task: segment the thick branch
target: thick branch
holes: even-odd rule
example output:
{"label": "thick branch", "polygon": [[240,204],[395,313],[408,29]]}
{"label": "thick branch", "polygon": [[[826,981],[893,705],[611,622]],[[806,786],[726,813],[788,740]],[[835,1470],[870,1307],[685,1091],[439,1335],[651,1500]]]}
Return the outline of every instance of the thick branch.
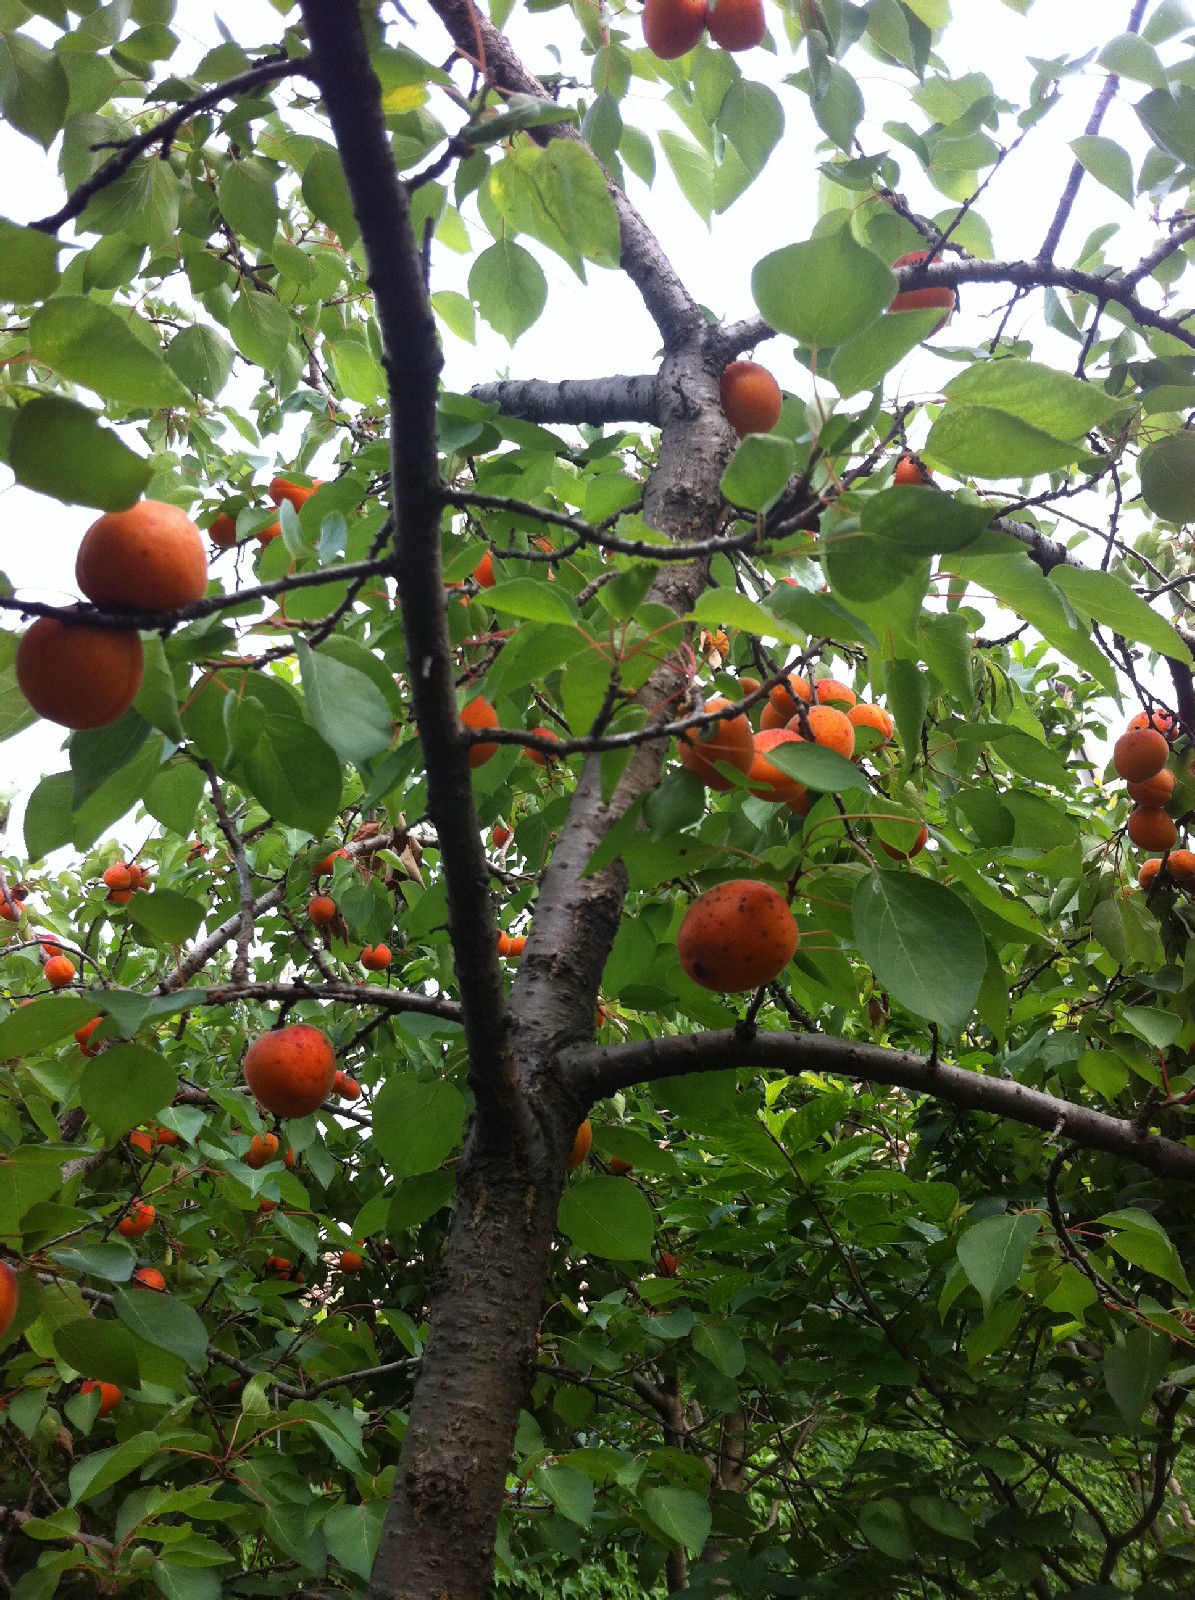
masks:
{"label": "thick branch", "polygon": [[269,83],[307,72],[307,58],[269,60],[185,102],[152,128],[123,142],[119,150],[69,196],[68,201],[55,213],[28,225],[47,234],[55,234],[64,223],[80,215],[95,195],[119,180],[137,158],[156,145],[167,147],[187,121],[225,99],[249,92]]}
{"label": "thick branch", "polygon": [[1195,1182],[1195,1149],[1137,1128],[1133,1123],[1063,1100],[1008,1079],[950,1067],[912,1053],[819,1034],[758,1033],[730,1030],[687,1036],[669,1037],[615,1046],[575,1048],[564,1055],[561,1065],[576,1078],[592,1101],[639,1082],[731,1067],[830,1073],[866,1082],[884,1083],[931,1095],[961,1109],[984,1112],[1064,1136],[1080,1146],[1122,1156],[1164,1176]]}
{"label": "thick branch", "polygon": [[244,998],[294,1003],[311,1001],[374,1006],[388,1013],[415,1012],[459,1023],[462,1017],[461,1008],[456,1001],[441,995],[430,995],[372,984],[357,984],[346,981],[323,981],[317,984],[295,983],[232,983],[209,987],[202,997],[196,995],[195,1004],[225,1005]]}
{"label": "thick branch", "polygon": [[[690,295],[658,240],[620,187],[606,173],[606,183],[619,218],[621,244],[620,265],[635,284],[668,349],[675,349],[682,340],[695,334],[704,323],[701,311]],[[550,99],[541,82],[528,71],[510,44],[471,0],[432,0],[432,6],[464,58],[476,61],[490,85],[545,100]],[[569,124],[555,124],[534,134],[543,144],[554,138],[571,138],[583,143],[580,134]]]}
{"label": "thick branch", "polygon": [[471,398],[487,404],[496,404],[502,414],[542,423],[597,425],[633,421],[654,424],[659,420],[654,375],[639,375],[632,377],[614,376],[597,379],[564,380],[556,382],[541,380],[512,380],[476,385],[469,392]]}
{"label": "thick branch", "polygon": [[391,488],[396,535],[393,572],[397,583],[408,654],[413,702],[428,775],[428,809],[441,843],[451,932],[469,1052],[471,1082],[482,1113],[512,1118],[518,1090],[506,1057],[505,1007],[488,870],[472,795],[468,750],[457,715],[452,648],[447,626],[440,552],[441,487],[436,432],[436,405],[441,356],[418,243],[412,230],[408,196],[397,176],[381,103],[381,87],[371,65],[360,13],[333,0],[306,0],[302,7],[318,81],[339,151],[366,258],[385,355],[391,422]]}

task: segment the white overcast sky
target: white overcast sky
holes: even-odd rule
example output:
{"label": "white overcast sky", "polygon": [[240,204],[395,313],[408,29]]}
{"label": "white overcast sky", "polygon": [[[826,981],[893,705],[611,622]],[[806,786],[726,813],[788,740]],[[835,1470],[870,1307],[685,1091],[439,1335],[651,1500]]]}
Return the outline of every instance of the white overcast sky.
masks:
{"label": "white overcast sky", "polygon": [[[763,178],[708,230],[679,194],[661,153],[652,190],[630,179],[630,190],[697,298],[727,320],[754,313],[749,286],[752,267],[768,251],[809,236],[817,213],[816,129],[801,98],[783,90],[788,129]],[[618,273],[591,268],[584,286],[558,258],[536,250],[551,286],[546,312],[513,351],[481,323],[476,347],[446,335],[446,384],[457,391],[499,374],[556,378],[651,370],[656,361],[659,339],[630,284]],[[953,76],[982,69],[1013,104],[1023,102],[1034,71],[1028,59],[1083,55],[1123,28],[1129,0],[1039,0],[1025,19],[996,0],[953,0],[956,17],[942,51]],[[1002,258],[1032,254],[1039,245],[1073,158],[1066,142],[1081,132],[1104,75],[1092,65],[1064,82],[1063,101],[997,175],[980,204]],[[60,602],[74,598],[73,553],[92,515],[13,487],[7,469],[0,467],[0,568],[23,595]],[[861,85],[869,114],[859,133],[866,150],[892,148],[903,164],[905,193],[916,209],[934,215],[949,203],[919,177],[911,156],[892,146],[881,125],[892,117],[923,126],[924,116],[907,102],[910,75],[876,62],[857,47],[846,60]],[[0,214],[21,223],[54,209],[62,198],[54,148],[45,156],[36,144],[0,126]],[[200,0],[180,0],[173,25],[191,61],[217,41],[216,14],[237,40],[252,47],[278,39],[282,29],[276,10],[264,0],[231,0],[221,8]],[[518,8],[509,29],[532,69],[560,70],[549,47],[562,51],[564,69],[586,80],[590,63],[580,52],[580,30],[564,8],[536,16]],[[42,773],[63,768],[60,730],[41,723],[2,747],[0,787],[26,795]],[[1088,177],[1059,252],[1063,260],[1101,222],[1129,223],[1135,212]],[[1000,289],[971,288],[943,343],[981,341],[990,334]],[[1145,142],[1131,106],[1146,90],[1126,82],[1102,129],[1140,158]],[[655,86],[633,79],[623,116],[641,126],[677,126]],[[761,49],[737,57],[746,76],[775,85],[805,62],[783,46],[780,57]],[[902,394],[930,393],[956,369],[923,352],[915,354],[901,375]],[[448,55],[448,40],[420,0],[414,0],[412,45],[438,64]],[[808,380],[785,341],[774,340],[759,352],[786,387],[808,393]],[[470,260],[437,248],[433,258],[433,287],[464,290]],[[1134,257],[1155,237],[1142,202],[1120,248]],[[1013,327],[1040,332],[1040,297],[1027,303]],[[9,826],[8,849],[20,852],[20,803]],[[634,45],[640,40],[637,10],[625,23]],[[470,224],[479,249],[488,240],[476,222]],[[453,126],[450,106],[430,105]]]}

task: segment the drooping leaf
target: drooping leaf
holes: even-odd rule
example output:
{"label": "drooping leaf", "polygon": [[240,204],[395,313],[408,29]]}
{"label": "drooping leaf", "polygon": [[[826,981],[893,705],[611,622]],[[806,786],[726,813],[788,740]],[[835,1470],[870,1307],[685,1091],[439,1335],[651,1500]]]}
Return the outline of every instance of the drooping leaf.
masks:
{"label": "drooping leaf", "polygon": [[972,1011],[986,967],[986,950],[982,933],[972,911],[952,890],[910,869],[874,871],[861,880],[852,899],[852,919],[856,944],[879,982],[900,1004],[954,1032],[962,1028]]}

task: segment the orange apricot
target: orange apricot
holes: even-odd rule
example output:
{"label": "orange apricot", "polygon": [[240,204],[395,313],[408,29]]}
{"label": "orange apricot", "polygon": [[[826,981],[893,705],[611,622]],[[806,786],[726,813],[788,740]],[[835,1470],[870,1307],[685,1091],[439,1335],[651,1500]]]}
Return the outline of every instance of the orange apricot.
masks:
{"label": "orange apricot", "polygon": [[[892,312],[918,311],[939,308],[945,309],[946,314],[935,326],[932,331],[936,333],[948,322],[957,302],[955,290],[949,286],[935,286],[909,291],[899,291],[887,309]],[[914,251],[898,258],[893,264],[893,270],[897,272],[901,268],[930,260],[928,251]]]}
{"label": "orange apricot", "polygon": [[285,501],[289,503],[297,513],[316,491],[318,484],[308,487],[296,483],[281,475],[276,475],[271,481],[268,487],[268,497],[277,508]]}
{"label": "orange apricot", "polygon": [[166,1279],[160,1270],[153,1267],[141,1267],[133,1272],[132,1279],[134,1283],[146,1288],[160,1292],[164,1292],[166,1288]]}
{"label": "orange apricot", "polygon": [[472,572],[472,578],[479,587],[486,588],[493,587],[497,581],[494,569],[492,552],[487,550],[483,555]]}
{"label": "orange apricot", "polygon": [[931,480],[931,474],[917,456],[911,453],[906,453],[899,459],[893,474],[893,484],[905,486],[928,484]]}
{"label": "orange apricot", "polygon": [[132,877],[129,867],[123,862],[119,862],[105,869],[101,879],[109,889],[126,889],[132,887]]}
{"label": "orange apricot", "polygon": [[696,46],[705,31],[707,14],[705,0],[646,0],[642,16],[643,35],[647,47],[658,58],[664,60],[676,59],[686,54]]}
{"label": "orange apricot", "polygon": [[565,1166],[570,1170],[576,1169],[587,1159],[592,1145],[592,1126],[590,1121],[587,1117],[578,1126],[573,1144]]}
{"label": "orange apricot", "polygon": [[346,1249],[339,1255],[339,1264],[341,1271],[351,1275],[360,1271],[364,1264],[364,1256],[356,1250]]}
{"label": "orange apricot", "polygon": [[676,942],[682,970],[696,983],[715,992],[730,993],[754,989],[776,977],[790,961],[798,945],[798,928],[786,901],[773,887],[755,880],[733,880],[718,885],[697,897],[684,916]]}
{"label": "orange apricot", "polygon": [[21,692],[38,716],[75,730],[88,730],[114,723],[130,708],[140,688],[144,663],[142,642],[137,632],[98,628],[41,617],[22,635],[16,657],[16,675]]}
{"label": "orange apricot", "polygon": [[881,734],[881,742],[886,742],[892,737],[895,725],[892,717],[885,709],[868,703],[860,703],[850,707],[846,714],[853,726],[857,728],[870,728]]}
{"label": "orange apricot", "polygon": [[153,1138],[148,1132],[139,1129],[131,1132],[128,1136],[128,1142],[130,1146],[148,1157],[153,1151]]}
{"label": "orange apricot", "polygon": [[491,831],[490,842],[493,848],[500,849],[507,845],[513,837],[513,830],[500,823],[495,825]]}
{"label": "orange apricot", "polygon": [[105,1018],[98,1016],[83,1025],[74,1034],[75,1039],[82,1053],[86,1056],[91,1057],[99,1053],[101,1045],[90,1043],[91,1037]]}
{"label": "orange apricot", "polygon": [[47,960],[43,968],[43,974],[50,986],[56,989],[70,985],[76,974],[75,964],[64,955],[56,953]]}
{"label": "orange apricot", "polygon": [[19,1287],[17,1277],[11,1266],[6,1262],[0,1260],[0,1339],[6,1335],[15,1319],[19,1304]]}
{"label": "orange apricot", "polygon": [[[541,767],[547,767],[549,762],[557,758],[541,750],[528,746],[524,746],[524,754],[534,764]],[[550,728],[542,725],[530,730],[538,737],[552,741],[559,741],[559,735]]]}
{"label": "orange apricot", "polygon": [[[855,744],[855,728],[844,713],[830,706],[818,704],[806,712],[809,732],[815,743],[831,749],[848,759],[853,756]],[[800,719],[795,717],[789,726],[799,730]]]}
{"label": "orange apricot", "polygon": [[739,52],[759,45],[767,30],[762,0],[716,0],[714,8],[708,12],[707,26],[714,42],[728,52]]}
{"label": "orange apricot", "polygon": [[[477,696],[460,711],[460,720],[465,728],[478,729],[498,727],[498,718],[493,706],[481,696]],[[498,750],[497,743],[487,741],[470,744],[468,754],[468,763],[471,768],[476,768],[488,762]]]}
{"label": "orange apricot", "polygon": [[1175,724],[1173,716],[1164,710],[1156,710],[1152,713],[1140,712],[1133,717],[1128,724],[1128,731],[1151,728],[1169,739],[1173,735]]}
{"label": "orange apricot", "polygon": [[334,864],[337,859],[350,859],[346,849],[338,849],[333,851],[318,862],[312,870],[312,877],[317,878],[331,873],[334,868]]}
{"label": "orange apricot", "polygon": [[657,1272],[660,1277],[671,1278],[677,1276],[680,1264],[678,1258],[671,1252],[662,1249],[659,1253],[657,1260]]}
{"label": "orange apricot", "polygon": [[929,830],[923,823],[914,841],[908,850],[904,851],[881,840],[881,847],[888,856],[895,860],[907,861],[919,854],[925,848],[929,838]]}
{"label": "orange apricot", "polygon": [[1169,767],[1165,767],[1153,777],[1142,782],[1130,782],[1127,786],[1129,796],[1136,804],[1154,807],[1165,807],[1172,797],[1176,786],[1176,778],[1174,773]]}
{"label": "orange apricot", "polygon": [[632,1163],[618,1157],[614,1156],[610,1158],[609,1165],[611,1173],[615,1175],[626,1175],[630,1173],[634,1170]]}
{"label": "orange apricot", "polygon": [[127,1238],[138,1238],[145,1234],[153,1224],[155,1217],[155,1209],[152,1204],[138,1200],[133,1202],[128,1211],[121,1219],[117,1226],[117,1230],[120,1235]]}
{"label": "orange apricot", "polygon": [[127,890],[114,890],[109,892],[105,899],[111,902],[122,905],[127,904],[132,898],[133,891],[129,889]]}
{"label": "orange apricot", "polygon": [[125,511],[106,513],[93,523],[82,540],[76,557],[76,580],[83,593],[98,606],[150,612],[175,610],[202,598],[207,588],[207,556],[200,530],[179,508],[162,502],[144,499]]}
{"label": "orange apricot", "polygon": [[[743,714],[738,714],[682,733],[679,737],[679,754],[682,765],[696,774],[707,787],[723,793],[734,787],[733,781],[719,773],[716,763],[722,762],[745,774],[750,770],[754,757],[754,737],[748,720]],[[705,703],[704,711],[711,712],[722,710],[730,704],[724,697],[716,696]]]}
{"label": "orange apricot", "polygon": [[720,378],[720,395],[723,412],[731,426],[740,438],[753,433],[770,433],[778,420],[782,407],[782,393],[776,380],[766,368],[752,361],[734,361],[727,365]]}
{"label": "orange apricot", "polygon": [[1127,826],[1127,833],[1132,842],[1142,848],[1152,851],[1168,851],[1176,844],[1178,836],[1176,825],[1167,813],[1159,808],[1138,806],[1131,812]]}
{"label": "orange apricot", "polygon": [[294,1024],[259,1035],[249,1047],[242,1063],[246,1081],[259,1102],[269,1111],[280,1118],[301,1118],[314,1112],[329,1095],[337,1068],[335,1053],[328,1038],[321,1030],[307,1024]]}
{"label": "orange apricot", "polygon": [[1150,858],[1145,861],[1139,869],[1138,882],[1140,888],[1147,889],[1157,877],[1162,867],[1162,858]]}
{"label": "orange apricot", "polygon": [[98,1389],[100,1395],[99,1416],[103,1417],[119,1406],[123,1399],[123,1392],[117,1385],[102,1381],[87,1379],[80,1385],[80,1392],[85,1395]]}
{"label": "orange apricot", "polygon": [[853,690],[838,680],[830,679],[822,679],[813,686],[817,703],[850,708],[856,705],[857,698]]}
{"label": "orange apricot", "polygon": [[279,1144],[278,1136],[270,1131],[263,1135],[254,1135],[251,1139],[249,1147],[243,1159],[246,1165],[256,1171],[277,1159]]}
{"label": "orange apricot", "polygon": [[1166,862],[1167,872],[1176,884],[1188,889],[1195,886],[1195,852],[1185,848],[1178,848],[1170,851]]}
{"label": "orange apricot", "polygon": [[220,549],[229,549],[237,544],[237,520],[227,513],[219,513],[208,528],[208,535],[213,545]]}
{"label": "orange apricot", "polygon": [[785,682],[774,687],[771,691],[761,719],[761,729],[786,726],[796,714],[798,700],[807,705],[813,704],[813,690],[809,680],[793,672]]}
{"label": "orange apricot", "polygon": [[368,946],[363,949],[360,959],[362,966],[368,971],[384,971],[392,965],[392,952],[388,946],[382,943],[372,946]]}
{"label": "orange apricot", "polygon": [[1156,777],[1166,764],[1169,752],[1167,742],[1160,732],[1147,728],[1136,728],[1129,730],[1116,741],[1113,753],[1113,766],[1118,775],[1127,781],[1140,783]]}
{"label": "orange apricot", "polygon": [[308,905],[308,914],[312,922],[319,926],[327,926],[335,919],[337,912],[336,902],[330,897],[323,894],[312,898]]}
{"label": "orange apricot", "polygon": [[768,753],[780,745],[804,743],[799,734],[790,728],[765,729],[755,736],[754,745],[755,755],[749,774],[751,793],[759,798],[776,803],[787,803],[799,799],[807,792],[806,786],[766,759]]}
{"label": "orange apricot", "polygon": [[276,520],[261,528],[254,536],[263,548],[267,546],[282,535],[281,522]]}

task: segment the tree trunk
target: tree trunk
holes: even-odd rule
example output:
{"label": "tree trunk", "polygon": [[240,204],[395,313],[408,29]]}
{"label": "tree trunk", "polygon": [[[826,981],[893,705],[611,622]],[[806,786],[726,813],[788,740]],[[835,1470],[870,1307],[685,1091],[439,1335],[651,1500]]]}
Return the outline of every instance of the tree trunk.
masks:
{"label": "tree trunk", "polygon": [[536,1337],[562,1179],[563,1154],[523,1156],[510,1148],[483,1148],[475,1133],[462,1160],[454,1215],[442,1258],[441,1279],[410,1413],[409,1424],[369,1590],[370,1600],[484,1600],[490,1592],[495,1538],[518,1416],[529,1389],[536,1359]]}

